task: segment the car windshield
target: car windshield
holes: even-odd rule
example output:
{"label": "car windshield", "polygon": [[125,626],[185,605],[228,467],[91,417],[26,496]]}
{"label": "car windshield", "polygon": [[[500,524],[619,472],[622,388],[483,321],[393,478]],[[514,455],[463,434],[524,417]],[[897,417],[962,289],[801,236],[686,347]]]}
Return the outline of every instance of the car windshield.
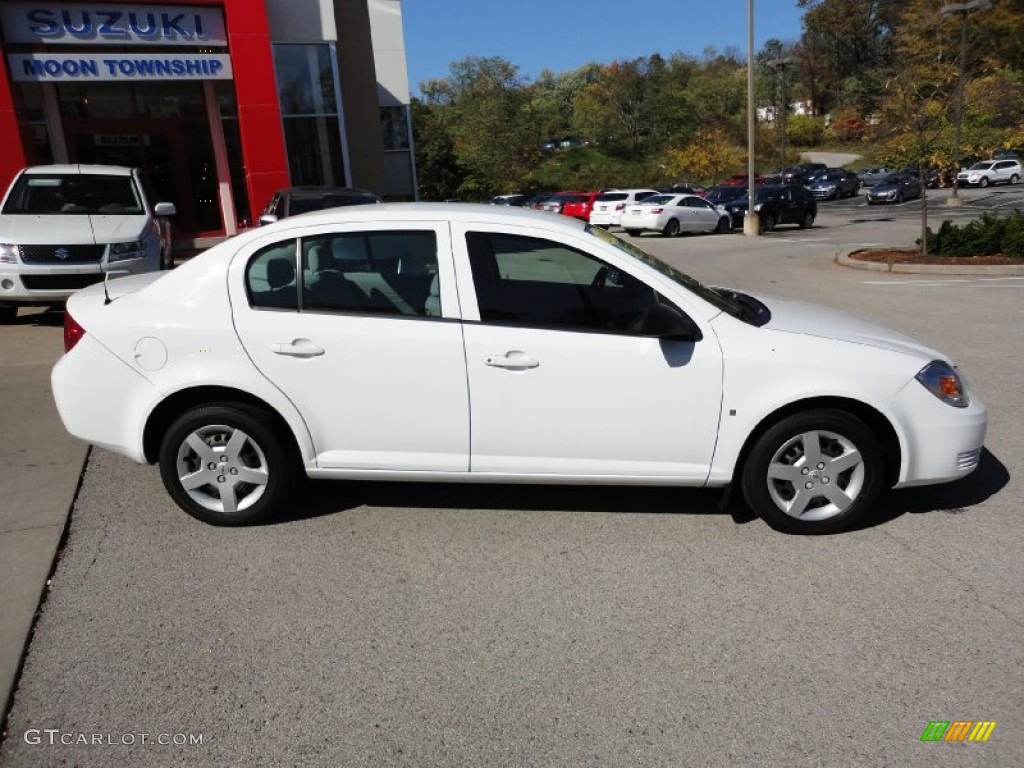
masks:
{"label": "car windshield", "polygon": [[145,211],[131,177],[95,174],[23,174],[16,182],[8,197],[3,209],[3,214],[60,215],[144,215]]}
{"label": "car windshield", "polygon": [[993,164],[992,162],[980,162],[971,166],[970,170],[986,170],[990,169]]}
{"label": "car windshield", "polygon": [[670,203],[675,197],[675,195],[669,195],[666,194],[662,195],[656,195],[646,198],[640,202],[645,205],[657,205]]}
{"label": "car windshield", "polygon": [[678,270],[644,251],[633,244],[602,228],[588,225],[585,230],[595,237],[615,247],[622,252],[654,269],[729,315],[744,321],[760,325],[767,319],[754,316],[752,309],[736,298],[732,292],[709,288],[690,276]]}
{"label": "car windshield", "polygon": [[745,187],[716,187],[709,191],[705,196],[705,200],[716,204],[729,201],[742,196],[746,195],[747,191]]}

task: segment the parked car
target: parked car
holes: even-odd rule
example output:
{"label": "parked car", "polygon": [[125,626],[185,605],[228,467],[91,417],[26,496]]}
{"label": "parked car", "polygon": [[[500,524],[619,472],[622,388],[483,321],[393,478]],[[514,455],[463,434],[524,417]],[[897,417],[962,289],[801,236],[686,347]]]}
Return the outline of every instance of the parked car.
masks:
{"label": "parked car", "polygon": [[866,194],[866,202],[870,205],[882,203],[901,203],[907,199],[921,197],[921,187],[919,179],[915,174],[900,172],[892,174],[882,181],[871,187]]}
{"label": "parked car", "polygon": [[620,225],[632,236],[637,236],[646,231],[654,231],[671,238],[683,232],[712,232],[723,233],[731,231],[731,219],[725,209],[717,207],[699,196],[687,194],[665,194],[651,196],[640,202],[628,206],[621,215]]}
{"label": "parked car", "polygon": [[818,171],[827,169],[827,165],[823,163],[816,163],[808,162],[789,167],[785,171],[783,175],[784,182],[788,184],[804,184],[812,174]]}
{"label": "parked car", "polygon": [[711,187],[704,195],[704,199],[715,205],[725,205],[730,202],[741,197],[748,195],[748,188],[745,186],[729,185]]}
{"label": "parked car", "polygon": [[[721,181],[718,186],[738,186],[745,187],[749,186],[749,176],[745,173],[737,173],[730,176],[730,177]],[[766,176],[755,175],[755,186],[764,185],[767,181]]]}
{"label": "parked car", "polygon": [[579,219],[583,221],[588,221],[594,202],[601,194],[597,192],[586,192],[575,195],[569,197],[563,206],[561,212],[564,215]]}
{"label": "parked car", "polygon": [[830,168],[814,177],[815,178],[807,184],[807,188],[816,199],[829,199],[834,200],[857,195],[861,186],[860,179],[856,173],[840,168]]}
{"label": "parked car", "polygon": [[325,186],[300,186],[281,189],[274,194],[259,218],[259,225],[266,225],[291,216],[335,207],[382,203],[381,199],[371,192],[362,189]]}
{"label": "parked car", "polygon": [[576,190],[564,190],[550,196],[539,205],[539,209],[544,211],[556,213],[561,213],[564,205],[572,198],[586,193]]}
{"label": "parked car", "polygon": [[50,378],[59,415],[72,435],[142,463],[157,463],[169,496],[186,512],[207,523],[242,526],[295,507],[296,476],[385,480],[660,485],[723,487],[735,482],[747,502],[768,524],[785,531],[818,535],[857,525],[875,510],[882,489],[962,479],[978,465],[988,417],[948,357],[900,333],[826,307],[705,286],[622,239],[573,219],[489,206],[425,203],[336,209],[244,233],[207,250],[170,273],[121,279],[109,304],[98,285],[72,296],[65,317],[65,352]]}
{"label": "parked car", "polygon": [[[801,185],[795,184],[769,185],[755,189],[754,210],[758,215],[762,232],[771,232],[778,224],[795,224],[804,229],[812,227],[817,214],[817,204],[812,194]],[[744,196],[727,203],[725,207],[731,215],[734,228],[741,226],[748,209],[748,198]]]}
{"label": "parked car", "polygon": [[140,168],[78,164],[36,166],[20,170],[10,185],[0,206],[0,322],[13,322],[19,306],[60,305],[77,289],[103,281],[107,274],[152,272],[172,267],[172,240],[169,219],[177,212],[170,202],[151,203]]}
{"label": "parked car", "polygon": [[544,191],[534,193],[526,198],[523,202],[523,207],[539,210],[545,201],[553,195],[549,192]]}
{"label": "parked car", "polygon": [[989,160],[976,163],[957,175],[957,183],[961,186],[977,186],[984,188],[994,184],[1003,183],[1014,185],[1020,182],[1022,171],[1022,167],[1019,160],[1006,158]]}
{"label": "parked car", "polygon": [[527,198],[525,194],[510,194],[506,195],[499,195],[491,198],[488,204],[495,205],[499,205],[519,207],[523,207]]}
{"label": "parked car", "polygon": [[619,226],[621,213],[630,204],[641,201],[651,196],[658,194],[657,190],[642,188],[638,189],[621,189],[609,190],[601,193],[595,201],[588,222],[594,226],[603,227]]}
{"label": "parked car", "polygon": [[871,187],[892,174],[896,172],[896,169],[884,167],[874,167],[861,169],[856,173],[860,179],[862,187]]}
{"label": "parked car", "polygon": [[691,194],[703,197],[707,190],[701,185],[691,182],[678,182],[664,190],[665,193],[684,194]]}

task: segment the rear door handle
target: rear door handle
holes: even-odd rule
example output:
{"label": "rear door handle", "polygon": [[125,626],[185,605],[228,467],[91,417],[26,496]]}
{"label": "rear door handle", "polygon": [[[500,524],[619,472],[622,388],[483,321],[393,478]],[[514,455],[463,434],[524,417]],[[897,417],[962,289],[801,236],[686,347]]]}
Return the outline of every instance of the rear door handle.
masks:
{"label": "rear door handle", "polygon": [[539,361],[525,355],[525,353],[518,351],[511,351],[501,355],[488,355],[483,358],[483,363],[489,366],[502,368],[512,370],[524,370],[538,367],[540,365]]}
{"label": "rear door handle", "polygon": [[302,358],[306,358],[324,355],[325,349],[312,343],[309,339],[301,339],[296,339],[289,343],[276,343],[271,346],[271,351],[276,354]]}

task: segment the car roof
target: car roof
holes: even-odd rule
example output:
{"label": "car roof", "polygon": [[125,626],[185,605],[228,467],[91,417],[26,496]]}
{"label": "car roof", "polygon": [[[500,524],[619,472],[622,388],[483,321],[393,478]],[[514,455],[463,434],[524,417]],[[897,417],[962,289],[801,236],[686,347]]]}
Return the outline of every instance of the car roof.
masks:
{"label": "car roof", "polygon": [[484,222],[517,224],[536,227],[543,225],[545,229],[559,228],[578,231],[587,225],[570,217],[553,217],[550,213],[524,208],[490,206],[485,203],[395,202],[369,206],[350,206],[306,213],[284,219],[277,223],[258,228],[257,232],[268,232],[275,228],[281,229],[294,227],[347,222],[358,223],[388,222],[399,220],[414,222],[427,222],[443,220],[467,222]]}
{"label": "car roof", "polygon": [[52,164],[48,165],[33,166],[24,169],[24,174],[48,174],[69,175],[86,174],[120,176],[130,176],[135,169],[123,166],[79,164]]}
{"label": "car roof", "polygon": [[367,190],[355,188],[324,186],[297,186],[283,189],[279,192],[288,194],[294,197],[312,197],[324,195],[335,195],[339,194],[376,196],[375,194]]}

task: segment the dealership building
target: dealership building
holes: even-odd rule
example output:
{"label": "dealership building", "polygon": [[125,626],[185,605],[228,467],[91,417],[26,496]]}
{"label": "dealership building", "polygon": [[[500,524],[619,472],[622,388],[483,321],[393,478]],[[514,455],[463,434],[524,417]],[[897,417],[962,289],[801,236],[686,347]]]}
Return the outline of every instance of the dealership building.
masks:
{"label": "dealership building", "polygon": [[392,200],[415,200],[416,181],[409,111],[409,93],[399,0],[197,0],[157,3],[0,2],[0,183],[4,189],[22,166],[54,163],[88,163],[143,167],[156,198],[176,204],[175,233],[179,247],[204,246],[252,225],[277,188],[301,185],[357,186]]}

